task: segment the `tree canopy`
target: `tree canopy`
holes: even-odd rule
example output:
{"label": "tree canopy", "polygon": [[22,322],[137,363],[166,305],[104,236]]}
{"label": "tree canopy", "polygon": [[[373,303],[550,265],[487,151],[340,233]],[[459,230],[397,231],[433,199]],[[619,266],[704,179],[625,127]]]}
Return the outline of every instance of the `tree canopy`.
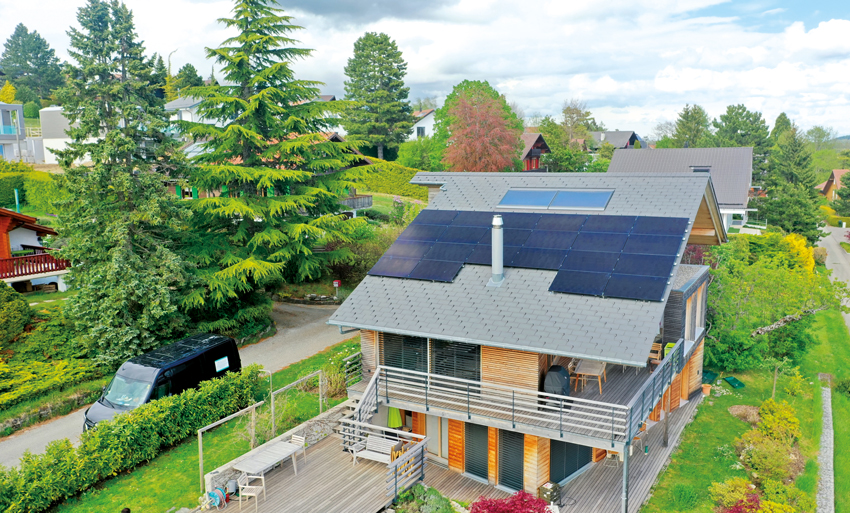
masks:
{"label": "tree canopy", "polygon": [[678,118],[675,123],[675,130],[672,137],[677,147],[699,147],[705,145],[703,139],[711,135],[709,118],[706,112],[700,105],[692,105],[687,104],[679,114]]}
{"label": "tree canopy", "polygon": [[344,245],[330,249],[337,242],[350,242],[361,221],[340,215],[339,196],[351,186],[355,172],[347,169],[356,158],[354,143],[331,141],[326,133],[338,120],[331,116],[343,112],[346,102],[317,102],[319,82],[297,79],[291,67],[293,61],[311,56],[312,50],[298,47],[291,33],[300,29],[272,0],[237,0],[230,17],[219,21],[236,33],[217,48],[207,48],[207,57],[215,61],[227,85],[209,85],[187,89],[187,94],[201,99],[198,109],[202,116],[219,124],[182,123],[185,133],[203,142],[204,151],[196,159],[197,166],[190,175],[192,184],[211,195],[193,202],[192,228],[187,242],[196,265],[192,290],[182,302],[201,329],[228,332],[266,318],[272,304],[259,289],[284,281],[296,282],[319,277],[329,264],[348,261],[353,255]]}
{"label": "tree canopy", "polygon": [[[73,263],[65,280],[78,291],[66,301],[65,314],[73,322],[91,354],[112,365],[183,335],[185,317],[178,311],[178,291],[186,281],[186,266],[175,245],[176,233],[183,228],[184,215],[167,194],[162,181],[179,170],[172,158],[176,143],[166,135],[169,120],[151,82],[152,71],[135,33],[132,12],[117,0],[90,0],[76,13],[80,28],[68,31],[71,41],[69,52],[76,63],[68,64],[68,83],[57,92],[70,124],[68,148],[57,152],[64,172],[60,178],[70,197],[60,203],[57,230],[64,243],[60,255]],[[91,167],[73,164],[83,158],[92,162]]]}
{"label": "tree canopy", "polygon": [[192,64],[187,63],[179,70],[175,78],[175,86],[179,92],[190,87],[196,87],[204,85],[204,81],[196,69]]}
{"label": "tree canopy", "polygon": [[775,144],[778,140],[781,135],[792,127],[792,123],[785,112],[781,112],[777,117],[775,121],[772,129],[770,135],[771,142]]}
{"label": "tree canopy", "polygon": [[713,121],[712,124],[716,131],[713,136],[717,147],[753,147],[753,175],[760,176],[768,170],[767,161],[771,144],[769,137],[768,127],[760,112],[748,110],[744,104],[728,106],[726,112]]}
{"label": "tree canopy", "polygon": [[767,198],[759,198],[755,203],[761,218],[765,219],[769,225],[779,227],[786,233],[794,233],[802,235],[810,244],[815,244],[826,233],[820,230],[826,225],[823,214],[812,197],[811,188],[805,185],[790,183],[769,187]]}
{"label": "tree canopy", "polygon": [[350,107],[342,119],[342,123],[350,139],[364,141],[377,149],[377,158],[384,159],[384,148],[396,148],[410,136],[415,121],[412,115],[412,108],[408,100],[409,88],[404,85],[407,66],[397,45],[387,34],[367,32],[354,43],[354,55],[349,59],[345,69],[345,75],[349,78],[345,82],[346,99],[357,102]]}
{"label": "tree canopy", "polygon": [[793,125],[790,129],[786,130],[779,138],[770,155],[770,175],[768,179],[769,184],[778,186],[787,183],[803,185],[809,189],[814,197],[814,186],[818,183],[813,167],[811,154],[804,136],[797,126]]}
{"label": "tree canopy", "polygon": [[434,130],[430,155],[432,171],[439,171],[447,169],[444,159],[444,153],[448,147],[450,137],[453,131],[461,126],[456,118],[452,116],[453,108],[463,94],[472,99],[488,97],[496,100],[499,107],[500,117],[504,120],[505,126],[510,133],[517,133],[517,148],[514,152],[514,163],[517,170],[521,164],[518,157],[519,147],[519,135],[523,130],[523,123],[510,108],[503,95],[499,94],[487,81],[473,81],[465,80],[454,86],[452,91],[447,97],[443,106],[436,110]]}
{"label": "tree canopy", "polygon": [[9,79],[17,86],[25,85],[35,91],[40,98],[46,98],[57,88],[63,84],[63,78],[59,62],[54,51],[43,37],[35,31],[30,32],[22,23],[17,25],[13,33],[4,44],[4,51],[0,60],[0,67]]}
{"label": "tree canopy", "polygon": [[[550,153],[543,154],[541,158],[542,163],[552,172],[576,172],[585,171],[591,156],[573,140],[569,137],[566,125],[559,123],[550,116],[546,116],[539,122],[539,128],[550,149]],[[582,133],[586,134],[586,130]]]}

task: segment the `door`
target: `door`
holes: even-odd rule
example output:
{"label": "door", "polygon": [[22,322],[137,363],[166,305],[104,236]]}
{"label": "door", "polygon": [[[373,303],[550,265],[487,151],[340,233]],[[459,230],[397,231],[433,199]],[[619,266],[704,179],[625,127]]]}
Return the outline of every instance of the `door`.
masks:
{"label": "door", "polygon": [[499,484],[513,490],[522,490],[524,487],[523,470],[524,454],[524,434],[505,430],[500,430],[499,435],[499,454],[498,459],[499,469],[498,478]]}
{"label": "door", "polygon": [[592,448],[556,440],[550,440],[550,481],[556,483],[560,483],[566,480],[576,472],[592,461]]}
{"label": "door", "polygon": [[469,474],[487,480],[488,476],[488,427],[466,422],[465,427],[465,471]]}
{"label": "door", "polygon": [[439,417],[432,415],[426,415],[426,434],[429,438],[427,449],[431,455],[447,460],[449,456],[448,443],[448,419]]}

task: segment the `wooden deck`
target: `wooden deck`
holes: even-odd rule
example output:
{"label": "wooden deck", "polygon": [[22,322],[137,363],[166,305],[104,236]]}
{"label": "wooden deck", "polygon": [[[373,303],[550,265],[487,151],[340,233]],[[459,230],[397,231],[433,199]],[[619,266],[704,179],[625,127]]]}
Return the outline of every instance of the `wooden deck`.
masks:
{"label": "wooden deck", "polygon": [[603,379],[601,396],[596,378],[588,379],[584,388],[580,383],[576,392],[574,387],[571,391],[571,397],[622,405],[628,405],[643,385],[652,376],[647,368],[624,367],[619,365],[609,364],[606,369],[607,381]]}
{"label": "wooden deck", "polygon": [[[386,495],[386,484],[387,468],[386,464],[359,459],[356,466],[352,464],[351,454],[342,451],[341,437],[334,434],[307,449],[306,463],[302,454],[298,460],[298,475],[294,474],[291,460],[286,460],[283,465],[266,474],[266,499],[259,497],[258,513],[276,513],[284,511],[288,513],[312,512],[333,513],[375,513],[388,504],[392,498]],[[450,498],[463,501],[472,501],[483,495],[490,497],[505,497],[509,495],[490,486],[468,478],[435,464],[428,463],[425,472],[425,483],[436,488]],[[254,510],[253,498],[241,506],[247,513]],[[229,508],[239,509],[238,504],[231,504]]]}
{"label": "wooden deck", "polygon": [[[647,498],[661,471],[665,467],[687,424],[692,419],[696,409],[703,399],[701,393],[696,393],[690,400],[671,414],[669,429],[669,444],[666,448],[662,446],[663,424],[657,423],[649,428],[647,443],[649,447],[648,456],[636,450],[629,460],[629,513],[637,513]],[[604,461],[593,464],[591,468],[572,481],[566,484],[562,490],[562,496],[570,497],[577,502],[573,505],[565,504],[561,509],[561,513],[582,513],[617,512],[621,511],[623,466],[620,462],[612,467],[613,461]]]}

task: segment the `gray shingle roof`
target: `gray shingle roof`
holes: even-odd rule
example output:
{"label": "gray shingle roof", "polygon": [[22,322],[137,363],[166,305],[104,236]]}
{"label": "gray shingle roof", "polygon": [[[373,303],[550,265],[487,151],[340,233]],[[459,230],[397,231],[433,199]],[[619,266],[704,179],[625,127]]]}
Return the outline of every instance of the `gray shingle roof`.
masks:
{"label": "gray shingle roof", "polygon": [[165,104],[165,110],[170,111],[189,108],[193,107],[199,104],[203,99],[191,96],[186,96],[184,97],[180,97]]}
{"label": "gray shingle roof", "polygon": [[[591,131],[590,134],[595,141],[600,144],[607,142],[618,148],[626,148],[628,145],[634,131]],[[604,138],[603,140],[602,134],[604,134]]]}
{"label": "gray shingle roof", "polygon": [[692,166],[710,166],[710,174],[717,194],[718,202],[721,208],[746,208],[751,183],[752,171],[753,148],[748,147],[740,148],[699,148],[677,149],[658,149],[647,152],[637,152],[625,150],[616,150],[608,169],[608,174],[636,173],[640,174],[653,173],[693,173]]}
{"label": "gray shingle roof", "polygon": [[[452,283],[367,276],[330,319],[329,324],[570,356],[644,367],[652,341],[659,330],[671,284],[666,288],[663,302],[648,302],[547,292],[557,271],[505,268],[506,280],[500,288],[486,286],[491,273],[491,266],[465,265]],[[429,205],[429,209],[491,211],[510,187],[613,188],[615,192],[605,212],[590,212],[599,215],[644,215],[694,218],[710,181],[707,175],[637,175],[517,173],[418,173],[411,182],[446,184]]]}

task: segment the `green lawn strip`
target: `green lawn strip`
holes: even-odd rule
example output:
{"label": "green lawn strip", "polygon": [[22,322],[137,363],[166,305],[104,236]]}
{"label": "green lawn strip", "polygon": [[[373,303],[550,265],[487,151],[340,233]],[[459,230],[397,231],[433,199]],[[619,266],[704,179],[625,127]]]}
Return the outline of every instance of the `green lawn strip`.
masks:
{"label": "green lawn strip", "polygon": [[27,301],[31,304],[35,303],[38,304],[48,302],[54,303],[59,303],[64,300],[73,295],[76,291],[68,290],[63,292],[56,292],[46,293],[38,291],[38,292],[27,293],[23,294]]}
{"label": "green lawn strip", "polygon": [[[51,409],[49,415],[41,418],[33,417],[33,420],[21,426],[23,428],[36,423],[69,413],[81,406],[69,403],[70,398],[77,395],[86,394],[96,395],[100,393],[102,388],[111,380],[110,376],[79,384],[60,391],[55,391],[15,405],[0,412],[0,424],[14,418],[20,417],[28,413],[36,413],[49,406]],[[11,435],[15,431],[8,427],[6,431],[0,432],[0,437]]]}
{"label": "green lawn strip", "polygon": [[838,243],[840,244],[840,245],[846,252],[850,252],[850,243],[842,241]]}
{"label": "green lawn strip", "polygon": [[[332,297],[338,292],[333,285],[333,278],[328,277],[321,280],[323,281],[295,284],[286,284],[277,289],[277,293],[286,294],[293,298],[303,298],[310,294],[315,294],[319,296],[323,295]],[[351,289],[341,287],[339,290],[340,295],[344,297],[351,293]]]}
{"label": "green lawn strip", "polygon": [[[358,194],[371,195],[373,196],[373,205],[371,208],[385,214],[389,215],[393,207],[393,201],[395,197],[399,197],[406,202],[420,201],[415,198],[375,192],[363,191],[358,190]],[[428,202],[422,202],[426,204]]]}
{"label": "green lawn strip", "polygon": [[24,126],[27,128],[40,128],[41,126],[40,119],[36,118],[24,118]]}
{"label": "green lawn strip", "polygon": [[[738,476],[747,477],[744,470],[734,468],[737,460],[734,451],[734,440],[751,427],[728,413],[728,408],[735,405],[759,405],[771,395],[772,374],[764,370],[733,374],[747,386],[734,392],[725,382],[718,386],[731,393],[717,397],[713,389],[711,397],[704,399],[694,420],[686,429],[678,449],[674,452],[667,470],[661,475],[643,512],[675,512],[679,510],[675,504],[672,490],[679,484],[691,485],[701,501],[692,511],[706,513],[714,511],[714,504],[707,493],[710,484]],[[817,474],[815,434],[820,430],[820,415],[815,415],[815,410],[820,407],[819,390],[817,383],[806,387],[804,396],[792,397],[784,392],[784,381],[780,380],[777,389],[777,400],[786,400],[794,406],[799,417],[804,438],[799,445],[807,461],[807,472],[800,478],[811,480],[810,474]],[[815,490],[805,490],[811,493]]]}
{"label": "green lawn strip", "polygon": [[728,234],[733,234],[740,233],[740,228],[734,227],[730,227],[727,231]]}
{"label": "green lawn strip", "polygon": [[[198,445],[195,437],[191,437],[179,445],[162,453],[149,463],[104,482],[92,489],[66,501],[54,510],[58,513],[113,513],[129,506],[134,513],[162,513],[173,507],[195,507],[200,494],[199,483]],[[209,472],[248,451],[249,445],[246,437],[249,415],[228,422],[204,435],[204,471]],[[276,401],[276,411],[278,419],[277,433],[281,434],[318,414],[318,391],[304,392],[294,390],[278,395]],[[274,388],[279,388],[321,367],[335,354],[352,347],[359,347],[359,336],[291,365],[273,374]],[[329,399],[329,406],[334,406],[346,400],[345,396]],[[258,431],[267,427],[258,422]],[[259,442],[266,438],[259,434]]]}

